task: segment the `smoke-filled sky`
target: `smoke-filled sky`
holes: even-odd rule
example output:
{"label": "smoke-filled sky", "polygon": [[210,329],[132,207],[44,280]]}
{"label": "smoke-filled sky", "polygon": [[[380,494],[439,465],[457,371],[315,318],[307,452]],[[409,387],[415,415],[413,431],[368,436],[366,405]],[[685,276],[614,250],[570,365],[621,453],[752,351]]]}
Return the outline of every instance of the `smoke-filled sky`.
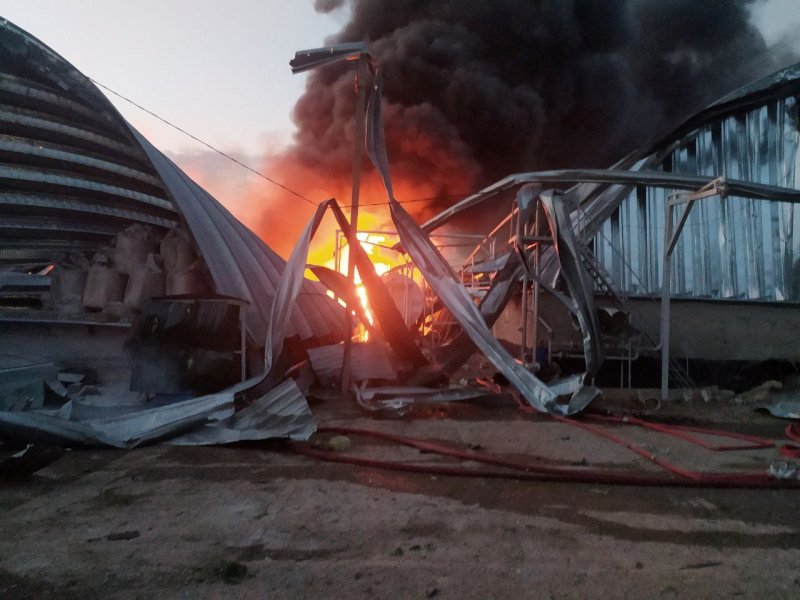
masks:
{"label": "smoke-filled sky", "polygon": [[[239,0],[112,1],[4,0],[1,14],[43,40],[80,70],[317,201],[333,194],[348,204],[354,102],[352,65],[337,65],[293,78],[286,63],[296,50],[341,41],[364,40],[383,69],[387,141],[400,199],[440,198],[408,206],[421,216],[447,204],[455,197],[514,171],[573,166],[606,166],[720,95],[797,59],[800,4],[797,0],[432,0]],[[310,207],[112,97],[124,115],[281,252],[286,254]],[[376,180],[366,177],[363,202],[384,200]]]}

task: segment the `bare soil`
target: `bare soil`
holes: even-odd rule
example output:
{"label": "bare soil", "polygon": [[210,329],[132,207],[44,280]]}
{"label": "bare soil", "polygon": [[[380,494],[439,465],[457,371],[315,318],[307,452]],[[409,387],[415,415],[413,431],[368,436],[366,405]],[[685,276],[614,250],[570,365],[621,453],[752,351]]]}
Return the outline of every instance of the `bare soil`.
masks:
{"label": "bare soil", "polygon": [[[283,442],[190,449],[163,445],[132,450],[73,450],[32,477],[0,486],[0,598],[642,598],[800,598],[800,490],[751,490],[652,488],[462,478],[395,472],[318,461],[290,452]],[[525,415],[500,401],[491,406],[459,406],[401,420],[368,418],[347,404],[329,402],[313,408],[321,424],[366,427],[519,457],[536,455],[554,464],[605,466],[639,472],[659,469],[619,446],[568,425]],[[665,435],[619,426],[613,431],[689,468],[729,471],[764,470],[776,449],[714,454]],[[661,407],[662,416],[721,423],[779,437],[785,423],[765,417],[748,417],[737,407]],[[354,435],[348,455],[432,464],[456,464],[450,459]],[[318,434],[314,441],[323,449],[329,436]],[[600,408],[624,408],[623,401]]]}

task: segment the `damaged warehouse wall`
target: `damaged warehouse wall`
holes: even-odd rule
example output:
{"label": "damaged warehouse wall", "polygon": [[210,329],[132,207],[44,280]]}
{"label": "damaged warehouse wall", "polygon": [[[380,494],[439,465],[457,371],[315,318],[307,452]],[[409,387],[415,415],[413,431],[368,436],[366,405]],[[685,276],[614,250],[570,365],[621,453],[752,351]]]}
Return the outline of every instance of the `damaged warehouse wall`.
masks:
{"label": "damaged warehouse wall", "polygon": [[[629,315],[629,335],[614,340],[615,331],[604,331],[610,355],[658,356],[664,323],[660,316],[666,201],[678,202],[715,181],[716,187],[696,202],[677,241],[671,263],[673,308],[671,357],[715,361],[797,360],[800,344],[788,333],[800,316],[796,295],[798,182],[797,177],[799,131],[797,116],[797,96],[800,91],[800,69],[796,64],[733,92],[692,117],[657,143],[630,154],[609,170],[546,171],[513,175],[454,205],[427,222],[424,229],[431,232],[473,206],[500,200],[523,182],[562,186],[575,185],[581,206],[572,214],[572,226],[586,247],[585,266],[595,279],[594,292],[609,317],[620,311]],[[580,341],[562,304],[545,294],[540,309],[547,340],[555,352],[576,353]],[[517,341],[523,314],[519,301],[512,303],[496,325],[497,335]],[[551,248],[544,250],[542,278],[552,284],[559,265]],[[498,244],[508,240],[508,227],[495,235]]]}

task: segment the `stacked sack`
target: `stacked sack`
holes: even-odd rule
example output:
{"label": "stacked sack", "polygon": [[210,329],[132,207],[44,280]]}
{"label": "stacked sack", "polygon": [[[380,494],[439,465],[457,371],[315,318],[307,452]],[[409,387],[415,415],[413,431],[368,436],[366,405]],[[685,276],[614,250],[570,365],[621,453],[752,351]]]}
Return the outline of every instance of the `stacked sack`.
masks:
{"label": "stacked sack", "polygon": [[133,224],[116,235],[113,246],[96,251],[90,265],[83,254],[55,257],[51,278],[51,305],[64,314],[75,314],[82,310],[99,311],[120,318],[133,318],[146,299],[167,295],[206,295],[212,292],[204,262],[197,256],[189,233],[182,227],[173,228],[161,240],[150,225]]}
{"label": "stacked sack", "polygon": [[104,248],[97,251],[92,260],[92,264],[88,271],[82,298],[83,307],[93,311],[103,311],[109,304],[122,302],[124,296],[128,275],[114,266],[114,252],[110,249]]}
{"label": "stacked sack", "polygon": [[123,303],[127,308],[138,309],[144,300],[157,296],[165,295],[165,279],[158,250],[159,246],[159,239],[148,225],[135,224],[117,234],[115,241],[115,262],[119,270],[128,275],[127,283],[124,294]]}
{"label": "stacked sack", "polygon": [[58,255],[53,261],[54,267],[51,273],[50,301],[54,309],[63,314],[70,315],[80,313],[83,293],[86,285],[89,263],[85,256],[77,251],[68,255]]}
{"label": "stacked sack", "polygon": [[166,234],[160,245],[160,251],[163,267],[166,272],[166,296],[187,295],[202,295],[209,294],[211,290],[205,272],[203,263],[197,256],[188,233],[183,227],[176,227]]}

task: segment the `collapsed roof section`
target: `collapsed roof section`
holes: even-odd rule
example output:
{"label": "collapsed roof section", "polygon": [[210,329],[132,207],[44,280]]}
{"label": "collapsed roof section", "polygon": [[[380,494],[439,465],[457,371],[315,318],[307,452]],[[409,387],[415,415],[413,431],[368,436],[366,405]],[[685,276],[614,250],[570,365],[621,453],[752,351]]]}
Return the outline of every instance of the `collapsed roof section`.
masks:
{"label": "collapsed roof section", "polygon": [[[128,124],[90,80],[43,43],[6,20],[0,18],[0,184],[0,210],[4,216],[0,225],[0,272],[31,271],[51,263],[55,254],[74,251],[89,253],[109,244],[116,234],[133,224],[148,225],[160,235],[179,225],[186,224],[210,274],[216,293],[248,300],[248,336],[259,346],[264,343],[271,304],[285,261]],[[305,280],[288,324],[287,335],[303,338],[338,339],[344,331],[344,312],[319,285]]]}

